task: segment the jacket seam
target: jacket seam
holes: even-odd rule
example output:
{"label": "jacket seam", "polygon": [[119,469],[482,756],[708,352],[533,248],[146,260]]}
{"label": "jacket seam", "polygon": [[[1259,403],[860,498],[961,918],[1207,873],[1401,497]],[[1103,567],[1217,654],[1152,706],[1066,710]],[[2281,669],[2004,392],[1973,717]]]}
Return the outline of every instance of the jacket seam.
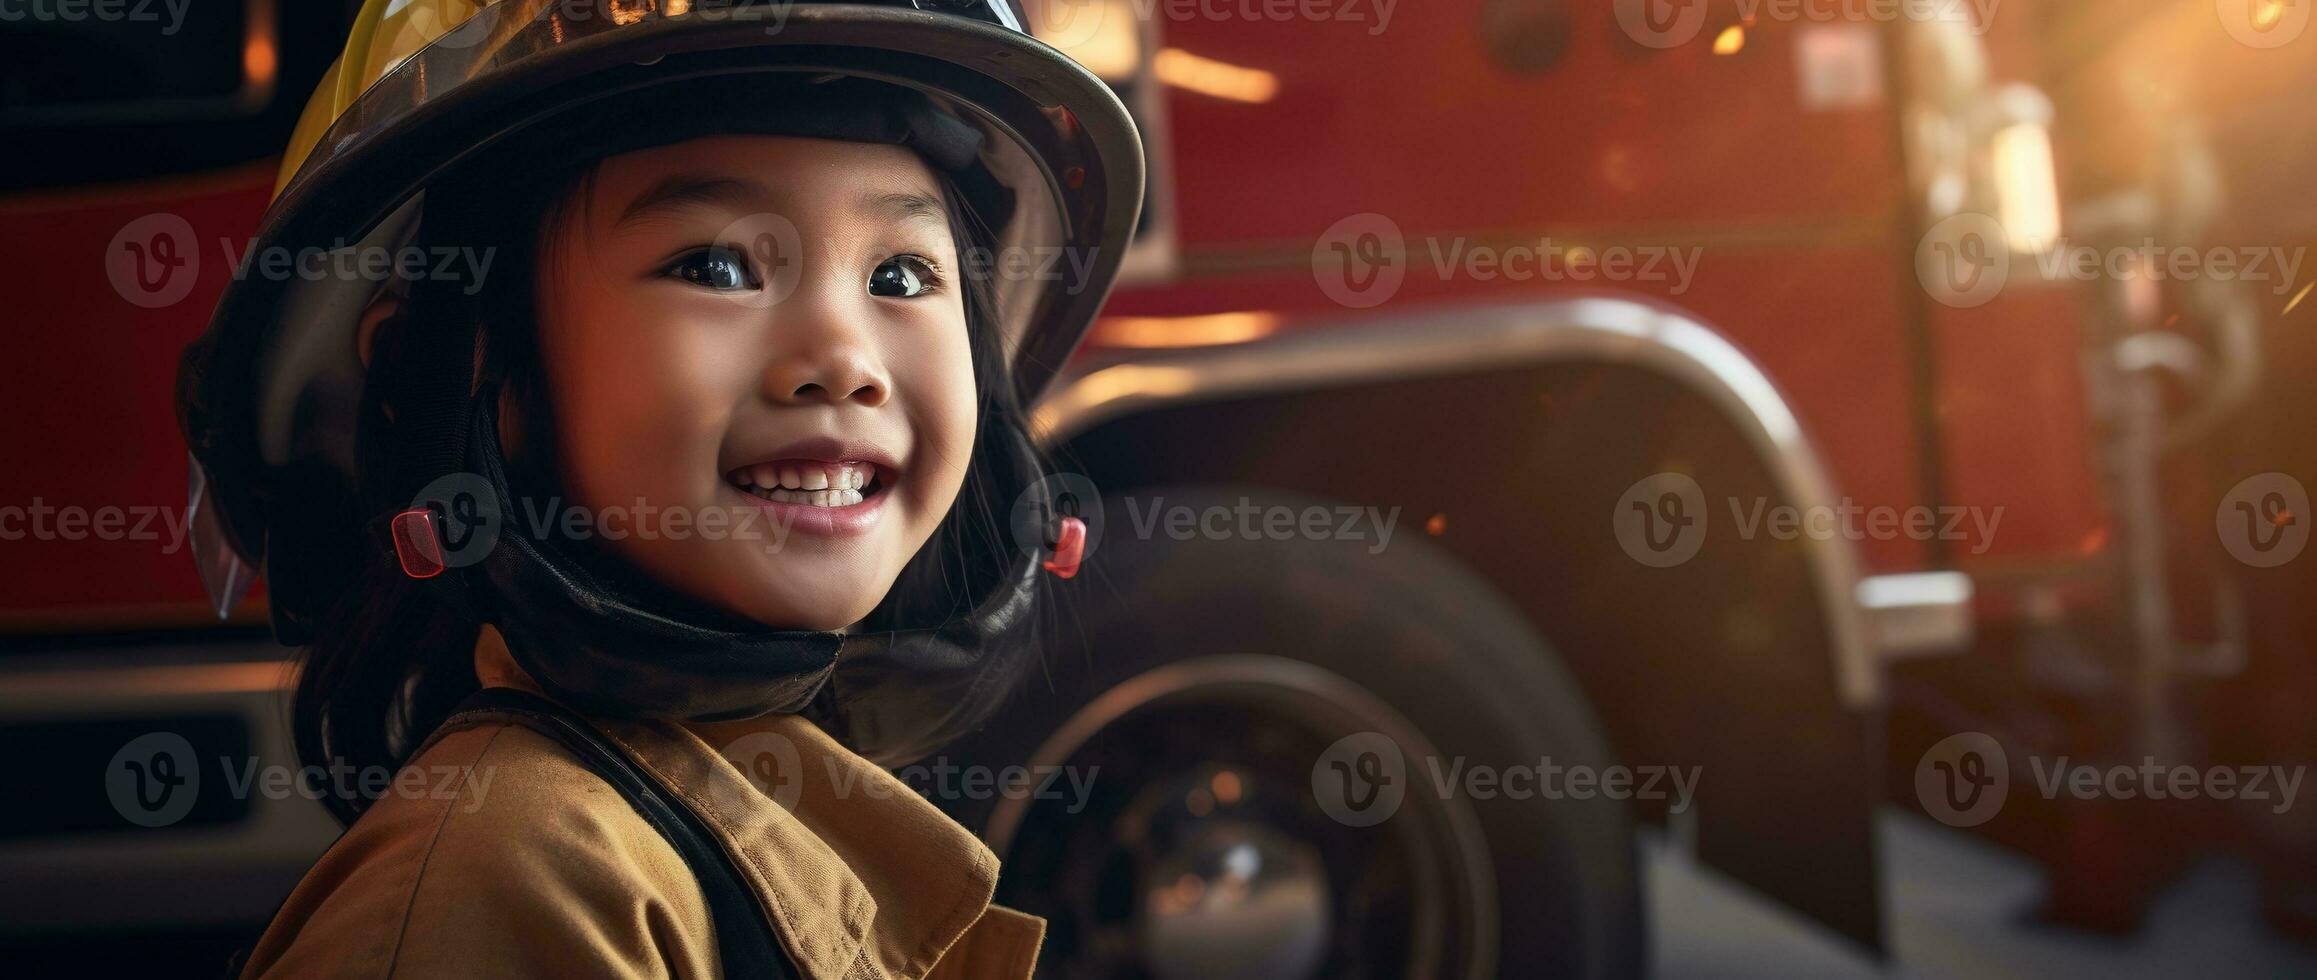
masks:
{"label": "jacket seam", "polygon": [[[599,725],[598,730],[622,749],[663,787],[672,793],[696,816],[716,830],[718,848],[755,874],[754,889],[776,921],[776,932],[782,943],[797,960],[799,969],[809,973],[800,951],[801,940],[795,938],[804,931],[775,888],[766,887],[772,875],[744,848],[734,846],[735,829],[710,807],[705,806],[688,787],[679,785],[624,737]],[[865,937],[858,934],[846,938],[856,953],[866,949]],[[853,910],[847,910],[847,918],[851,919]]]}
{"label": "jacket seam", "polygon": [[421,884],[439,842],[459,804],[465,800],[472,783],[472,768],[481,764],[495,745],[496,739],[511,726],[500,724],[492,733],[461,774],[459,794],[446,805],[412,876],[401,922],[397,929],[394,946],[388,958],[383,976],[391,980],[399,966],[399,959],[415,909]]}

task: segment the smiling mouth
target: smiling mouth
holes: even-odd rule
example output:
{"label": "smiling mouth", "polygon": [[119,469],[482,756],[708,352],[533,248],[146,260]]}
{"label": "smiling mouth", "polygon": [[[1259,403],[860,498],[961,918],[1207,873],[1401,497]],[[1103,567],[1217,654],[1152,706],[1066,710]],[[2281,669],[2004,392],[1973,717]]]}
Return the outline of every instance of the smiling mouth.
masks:
{"label": "smiling mouth", "polygon": [[890,481],[876,464],[863,461],[838,461],[784,460],[743,467],[726,474],[727,481],[744,492],[774,502],[825,508],[844,508],[858,505],[884,490]]}

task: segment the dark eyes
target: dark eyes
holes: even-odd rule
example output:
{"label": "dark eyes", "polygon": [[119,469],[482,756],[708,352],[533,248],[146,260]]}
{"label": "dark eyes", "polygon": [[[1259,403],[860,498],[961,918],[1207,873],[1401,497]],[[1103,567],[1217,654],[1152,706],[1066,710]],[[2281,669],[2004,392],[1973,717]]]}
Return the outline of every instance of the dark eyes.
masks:
{"label": "dark eyes", "polygon": [[[691,251],[677,258],[665,271],[665,275],[703,288],[724,291],[763,289],[764,282],[748,256],[739,250],[723,246],[708,246]],[[910,298],[924,295],[939,288],[943,280],[931,262],[919,256],[905,254],[886,259],[871,272],[867,281],[868,292],[875,297]]]}
{"label": "dark eyes", "polygon": [[928,261],[913,255],[902,255],[888,259],[873,270],[868,279],[868,290],[872,296],[907,298],[918,296],[931,291],[940,284],[939,274]]}
{"label": "dark eyes", "polygon": [[678,258],[667,270],[668,275],[692,284],[715,290],[759,289],[763,285],[752,268],[746,256],[737,250],[720,246],[711,246],[692,251]]}

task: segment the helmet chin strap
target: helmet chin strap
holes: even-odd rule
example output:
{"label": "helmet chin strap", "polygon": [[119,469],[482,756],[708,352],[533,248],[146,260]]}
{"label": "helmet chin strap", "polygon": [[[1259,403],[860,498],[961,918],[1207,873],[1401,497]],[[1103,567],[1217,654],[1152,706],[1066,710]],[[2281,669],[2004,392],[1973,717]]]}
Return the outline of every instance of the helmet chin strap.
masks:
{"label": "helmet chin strap", "polygon": [[[407,570],[415,567],[407,542],[433,546],[432,559],[417,558],[417,578],[455,570],[456,592],[504,635],[514,659],[549,696],[579,711],[606,717],[706,721],[803,712],[858,753],[890,766],[922,757],[988,720],[1037,649],[1033,626],[1041,565],[1064,575],[1074,572],[1082,534],[1062,524],[1046,540],[1066,542],[1052,558],[1046,549],[1024,549],[968,614],[929,628],[849,634],[768,629],[659,587],[640,572],[628,576],[600,566],[620,560],[608,554],[580,562],[558,543],[521,526],[497,436],[495,389],[487,387],[471,401],[465,452],[471,492],[487,484],[491,504],[481,560],[442,561],[442,522],[459,509],[450,500],[421,500],[397,517],[395,540]],[[984,433],[1004,440],[1020,486],[1035,486],[1039,468],[1018,431]],[[404,517],[425,527],[405,535]]]}

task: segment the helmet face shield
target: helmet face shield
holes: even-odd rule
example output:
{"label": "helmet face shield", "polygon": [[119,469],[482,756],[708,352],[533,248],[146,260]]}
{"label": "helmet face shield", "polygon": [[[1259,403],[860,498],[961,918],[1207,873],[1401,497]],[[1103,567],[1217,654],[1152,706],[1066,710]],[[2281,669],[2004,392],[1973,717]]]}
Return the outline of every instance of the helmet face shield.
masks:
{"label": "helmet face shield", "polygon": [[[344,57],[310,104],[252,254],[393,251],[411,241],[424,215],[427,185],[517,145],[585,152],[587,129],[645,112],[664,93],[672,112],[684,111],[679,95],[712,78],[720,90],[794,91],[801,79],[864,79],[903,87],[979,132],[978,167],[1011,195],[986,266],[1001,310],[1002,343],[1020,399],[1032,402],[1075,346],[1109,290],[1137,217],[1143,189],[1141,146],[1132,122],[1107,86],[1066,57],[1025,34],[1005,0],[874,3],[685,3],[680,0],[503,0],[477,9],[459,0],[372,1],[358,20]],[[365,276],[262,276],[246,270],[229,286],[204,340],[188,352],[180,389],[186,436],[207,479],[201,502],[242,557],[254,560],[298,534],[273,503],[284,472],[321,469],[354,483],[353,429],[365,379],[356,339],[361,314],[386,284]],[[313,265],[334,271],[357,264],[324,260]],[[240,583],[247,577],[218,573],[215,583]]]}

